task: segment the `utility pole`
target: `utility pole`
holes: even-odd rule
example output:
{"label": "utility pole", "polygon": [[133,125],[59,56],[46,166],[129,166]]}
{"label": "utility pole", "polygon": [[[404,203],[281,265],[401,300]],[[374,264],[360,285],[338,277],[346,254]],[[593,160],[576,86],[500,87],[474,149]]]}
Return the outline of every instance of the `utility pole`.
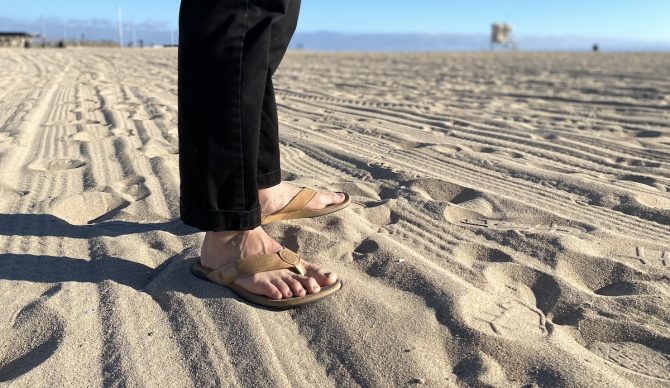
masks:
{"label": "utility pole", "polygon": [[132,36],[133,48],[136,48],[137,46],[136,30],[136,26],[134,22],[132,24]]}
{"label": "utility pole", "polygon": [[47,37],[47,33],[45,17],[43,15],[42,17],[42,35],[43,41],[46,41]]}
{"label": "utility pole", "polygon": [[122,12],[121,5],[118,5],[117,8],[118,28],[119,42],[119,46],[120,48],[124,48],[124,41]]}

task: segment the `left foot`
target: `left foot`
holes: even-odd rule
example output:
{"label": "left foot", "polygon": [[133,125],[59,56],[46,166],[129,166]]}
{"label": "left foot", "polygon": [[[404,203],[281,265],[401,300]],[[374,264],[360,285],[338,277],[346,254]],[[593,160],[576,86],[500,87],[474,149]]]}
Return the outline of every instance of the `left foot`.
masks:
{"label": "left foot", "polygon": [[[301,188],[287,182],[282,182],[279,184],[269,188],[259,190],[259,199],[261,207],[261,212],[263,216],[272,214],[282,209],[300,192]],[[317,193],[305,207],[306,210],[319,210],[331,205],[339,204],[345,201],[345,195],[341,193],[321,191]]]}

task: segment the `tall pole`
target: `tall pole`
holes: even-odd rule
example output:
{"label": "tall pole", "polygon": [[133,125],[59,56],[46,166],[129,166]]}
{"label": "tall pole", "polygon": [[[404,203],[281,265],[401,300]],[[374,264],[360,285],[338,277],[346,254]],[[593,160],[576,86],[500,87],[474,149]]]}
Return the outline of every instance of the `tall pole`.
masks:
{"label": "tall pole", "polygon": [[133,48],[136,48],[137,46],[136,31],[136,27],[134,21],[132,24],[132,34]]}
{"label": "tall pole", "polygon": [[43,15],[42,17],[42,35],[43,43],[45,43],[47,38],[47,33],[45,17]]}
{"label": "tall pole", "polygon": [[118,25],[119,45],[120,49],[124,47],[123,24],[122,13],[121,5],[118,5],[117,9]]}

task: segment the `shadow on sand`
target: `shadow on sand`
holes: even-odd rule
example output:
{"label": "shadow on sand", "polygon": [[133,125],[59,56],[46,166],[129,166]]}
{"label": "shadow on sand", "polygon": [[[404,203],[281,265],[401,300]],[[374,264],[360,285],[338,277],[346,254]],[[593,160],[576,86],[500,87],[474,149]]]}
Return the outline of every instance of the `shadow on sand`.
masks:
{"label": "shadow on sand", "polygon": [[[0,383],[18,378],[51,357],[59,348],[64,331],[65,319],[45,305],[46,299],[55,296],[66,282],[89,283],[95,285],[100,296],[100,311],[103,327],[109,320],[107,307],[114,302],[106,298],[109,288],[127,287],[150,296],[165,313],[174,336],[179,338],[180,350],[186,359],[195,352],[206,347],[207,339],[191,329],[197,326],[197,317],[191,316],[184,295],[190,295],[200,299],[207,299],[214,308],[234,309],[245,308],[245,303],[227,288],[197,278],[191,274],[190,268],[197,258],[199,249],[189,248],[169,258],[156,268],[140,263],[104,254],[92,254],[87,260],[64,256],[38,255],[26,253],[0,253],[0,280],[52,284],[51,290],[20,309],[10,327],[0,329],[0,336],[12,334],[12,349],[20,349],[12,352],[0,367]],[[177,220],[161,223],[145,224],[117,221],[94,225],[73,225],[51,215],[21,214],[0,214],[0,235],[11,236],[58,237],[84,239],[91,239],[99,237],[121,237],[129,234],[163,231],[176,235],[183,236],[198,232]],[[103,356],[103,368],[115,368],[117,358]],[[21,341],[34,337],[39,334],[35,344],[24,349]],[[41,332],[34,331],[44,326],[51,329]],[[50,324],[45,326],[43,320],[49,318]],[[112,347],[107,338],[104,346]],[[21,293],[21,287],[17,285],[16,291]],[[125,293],[116,293],[121,297]]]}
{"label": "shadow on sand", "polygon": [[[163,295],[173,292],[192,295],[199,298],[223,298],[235,296],[232,292],[225,288],[195,277],[190,273],[190,267],[198,258],[197,249],[189,248],[169,258],[155,268],[136,262],[103,254],[95,255],[86,260],[63,256],[37,255],[25,253],[0,253],[0,279],[16,281],[51,283],[76,282],[98,284],[108,281],[114,282],[151,295],[161,305]],[[44,214],[0,214],[0,235],[9,236],[61,237],[83,239],[91,239],[101,237],[121,237],[126,235],[162,231],[178,236],[186,236],[199,231],[182,223],[179,219],[160,223],[141,223],[122,221],[108,221],[103,223],[90,225],[72,225],[52,215]]]}
{"label": "shadow on sand", "polygon": [[50,214],[0,214],[0,235],[11,236],[33,236],[42,237],[47,236],[89,239],[97,237],[117,237],[125,235],[143,233],[155,231],[164,231],[180,237],[198,232],[197,230],[184,224],[178,219],[166,222],[154,223],[144,223],[124,221],[108,221],[96,224],[84,225],[74,225]]}

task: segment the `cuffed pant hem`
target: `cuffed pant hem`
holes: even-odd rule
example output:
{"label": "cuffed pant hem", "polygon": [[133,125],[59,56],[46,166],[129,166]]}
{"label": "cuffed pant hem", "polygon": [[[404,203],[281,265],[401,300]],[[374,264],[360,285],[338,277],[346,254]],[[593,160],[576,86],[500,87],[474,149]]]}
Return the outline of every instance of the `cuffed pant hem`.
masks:
{"label": "cuffed pant hem", "polygon": [[197,228],[204,231],[220,231],[243,230],[251,230],[261,225],[261,211],[259,207],[249,211],[232,211],[220,210],[216,211],[201,209],[182,202],[180,204],[181,220],[186,224]]}
{"label": "cuffed pant hem", "polygon": [[257,186],[259,189],[263,189],[271,187],[277,185],[281,182],[281,169],[270,173],[262,174],[257,175]]}

